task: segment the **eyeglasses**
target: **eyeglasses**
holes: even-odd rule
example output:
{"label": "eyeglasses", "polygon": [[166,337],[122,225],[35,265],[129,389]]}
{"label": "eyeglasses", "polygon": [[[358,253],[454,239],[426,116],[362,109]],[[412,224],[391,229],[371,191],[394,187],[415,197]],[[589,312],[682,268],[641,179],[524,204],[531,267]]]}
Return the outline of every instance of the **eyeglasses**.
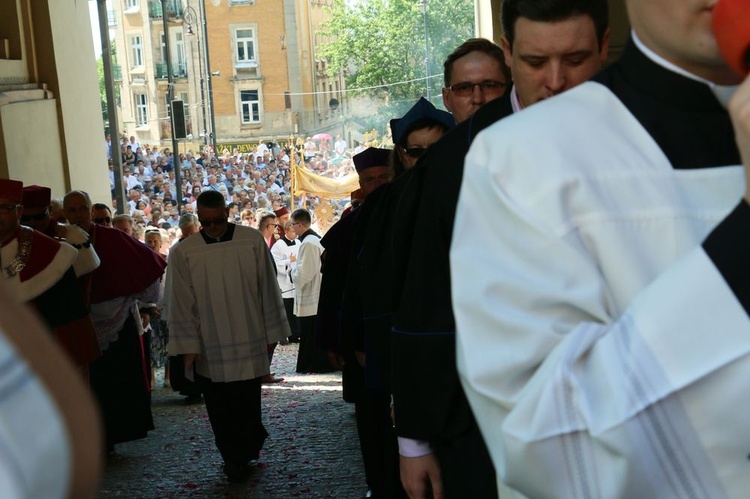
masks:
{"label": "eyeglasses", "polygon": [[416,159],[420,158],[424,153],[427,149],[422,147],[404,148],[402,147],[403,152],[410,157]]}
{"label": "eyeglasses", "polygon": [[486,80],[479,83],[467,82],[463,82],[452,85],[446,88],[453,92],[456,95],[460,97],[467,97],[472,95],[475,87],[479,86],[481,94],[482,93],[490,92],[488,93],[498,92],[503,89],[506,85],[505,83],[494,80]]}
{"label": "eyeglasses", "polygon": [[373,184],[378,181],[383,182],[388,182],[391,180],[391,176],[390,172],[382,174],[378,176],[372,176],[360,177],[360,183],[363,184],[369,185]]}
{"label": "eyeglasses", "polygon": [[227,221],[226,217],[216,217],[218,218],[210,219],[199,219],[200,224],[204,227],[209,227],[213,225],[219,226],[223,224],[227,223]]}
{"label": "eyeglasses", "polygon": [[107,217],[103,218],[94,218],[92,221],[98,224],[103,225],[111,223],[112,220],[111,217]]}
{"label": "eyeglasses", "polygon": [[0,213],[5,213],[5,214],[9,213],[19,205],[15,204],[2,204],[4,205],[0,205]]}
{"label": "eyeglasses", "polygon": [[37,214],[31,215],[21,215],[20,218],[21,222],[26,222],[34,220],[35,221],[41,221],[45,219],[48,215],[46,212],[44,213]]}

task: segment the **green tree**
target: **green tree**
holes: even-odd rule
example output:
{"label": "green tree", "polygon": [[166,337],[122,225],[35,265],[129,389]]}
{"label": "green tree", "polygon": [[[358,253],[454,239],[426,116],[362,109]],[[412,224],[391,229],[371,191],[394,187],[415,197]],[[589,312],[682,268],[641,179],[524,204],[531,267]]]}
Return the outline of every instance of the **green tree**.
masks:
{"label": "green tree", "polygon": [[[353,96],[364,95],[383,101],[375,115],[361,123],[367,128],[374,127],[381,128],[384,120],[404,114],[419,97],[426,95],[425,40],[424,18],[420,9],[419,0],[335,0],[329,11],[331,16],[319,34],[333,40],[320,46],[320,53],[326,60],[329,74],[344,72],[347,86]],[[440,90],[443,85],[443,62],[449,53],[468,38],[474,36],[474,0],[427,0],[427,29],[430,97],[434,104],[441,105]]]}
{"label": "green tree", "polygon": [[[107,108],[106,86],[105,82],[104,71],[103,58],[99,57],[96,61],[97,65],[97,71],[102,112],[102,116],[106,127],[108,127],[109,118]],[[110,44],[112,57],[112,62],[115,72],[119,71],[119,67],[117,67],[117,58],[115,42],[112,40]],[[115,99],[119,105],[120,99],[119,84],[115,83]]]}

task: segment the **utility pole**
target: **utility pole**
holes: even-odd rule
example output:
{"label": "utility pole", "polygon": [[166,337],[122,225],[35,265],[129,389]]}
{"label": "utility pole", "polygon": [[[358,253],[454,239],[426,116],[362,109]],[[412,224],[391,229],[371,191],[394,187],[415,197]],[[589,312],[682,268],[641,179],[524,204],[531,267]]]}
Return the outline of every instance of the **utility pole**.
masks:
{"label": "utility pole", "polygon": [[117,105],[113,82],[111,44],[109,36],[109,31],[106,0],[97,0],[100,33],[102,48],[102,57],[106,91],[107,109],[111,142],[110,148],[113,165],[114,183],[114,191],[117,213],[124,213],[125,199],[122,177],[122,159],[117,116]]}
{"label": "utility pole", "polygon": [[[204,89],[205,75],[202,64],[203,58],[201,47],[203,42],[201,38],[207,36],[204,30],[202,35],[198,35],[197,43],[198,57],[199,82],[200,88],[200,98],[202,114],[202,125],[204,146],[208,144],[209,137],[208,133],[207,124],[205,93]],[[183,11],[183,18],[188,24],[188,34],[193,35],[192,25],[197,19],[198,15],[194,8],[188,4]],[[205,29],[202,19],[201,21],[203,29]]]}
{"label": "utility pole", "polygon": [[171,103],[174,99],[174,80],[171,62],[170,51],[170,40],[168,27],[167,0],[161,0],[163,26],[165,41],[165,55],[167,68],[168,86],[167,97],[169,113],[171,118],[171,137],[173,153],[173,170],[175,174],[176,201],[179,214],[182,202],[181,167],[178,156],[178,143],[175,137],[175,129],[174,114],[171,110]]}

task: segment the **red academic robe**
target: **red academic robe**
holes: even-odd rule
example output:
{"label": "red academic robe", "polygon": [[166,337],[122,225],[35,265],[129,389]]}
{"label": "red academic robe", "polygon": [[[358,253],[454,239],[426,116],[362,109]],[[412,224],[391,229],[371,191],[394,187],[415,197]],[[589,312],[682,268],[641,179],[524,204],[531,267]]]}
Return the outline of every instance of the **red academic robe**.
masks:
{"label": "red academic robe", "polygon": [[[84,296],[72,266],[77,254],[73,248],[27,227],[20,227],[13,236],[4,242],[1,248],[11,250],[10,243],[16,243],[19,249],[8,259],[9,252],[5,251],[3,261],[7,264],[9,260],[18,257],[24,267],[12,275],[6,275],[5,282],[12,294],[35,309],[45,323],[52,331],[57,341],[78,366],[85,366],[101,356],[94,328],[84,300]],[[30,252],[24,256],[20,249],[27,244]]]}

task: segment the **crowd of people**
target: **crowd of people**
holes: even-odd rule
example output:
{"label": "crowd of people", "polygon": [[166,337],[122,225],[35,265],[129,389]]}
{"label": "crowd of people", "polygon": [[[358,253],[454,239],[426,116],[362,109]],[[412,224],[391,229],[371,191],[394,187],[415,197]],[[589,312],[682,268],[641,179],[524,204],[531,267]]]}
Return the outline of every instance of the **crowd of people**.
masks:
{"label": "crowd of people", "polygon": [[[230,214],[237,223],[245,223],[243,213],[276,210],[283,206],[291,208],[291,164],[293,158],[296,165],[327,178],[339,179],[354,172],[352,156],[365,148],[360,144],[351,150],[339,135],[332,148],[325,136],[316,141],[309,137],[304,142],[299,138],[295,144],[287,140],[283,148],[276,142],[262,140],[247,153],[242,153],[236,148],[231,152],[225,149],[219,154],[214,154],[208,145],[196,156],[190,151],[178,155],[177,162],[180,167],[181,188],[175,185],[174,157],[168,148],[160,149],[146,144],[142,147],[134,136],[120,138],[122,154],[122,186],[127,198],[122,210],[117,210],[114,194],[115,180],[111,157],[111,140],[109,135],[105,144],[110,158],[109,176],[113,207],[118,211],[132,216],[136,228],[152,226],[168,229],[176,227],[181,212],[195,213],[197,195],[206,190],[216,190],[223,195],[230,209]],[[296,204],[315,207],[321,200],[314,195],[308,195],[303,199],[298,198]],[[339,211],[343,209],[339,203]]]}
{"label": "crowd of people", "polygon": [[[134,137],[121,144],[129,205],[120,216],[79,190],[68,193],[56,212],[46,189],[0,178],[0,232],[4,278],[20,301],[33,305],[90,386],[103,414],[106,447],[145,436],[152,427],[142,338],[151,328],[157,360],[174,355],[173,385],[192,400],[203,396],[228,481],[246,481],[268,435],[262,423],[261,384],[284,382],[270,371],[277,343],[299,340],[298,373],[342,370],[344,399],[353,402],[369,497],[393,498],[526,497],[742,497],[747,491],[747,404],[744,398],[750,340],[747,255],[750,218],[750,80],[731,71],[721,59],[711,29],[712,7],[667,0],[627,0],[633,32],[619,60],[605,69],[610,31],[607,0],[504,0],[502,45],[471,38],[455,49],[444,62],[443,112],[423,98],[390,125],[394,148],[360,147],[351,156],[343,141],[306,141],[284,148],[263,142],[250,154],[179,156],[183,185],[174,186],[173,155],[140,145]],[[361,193],[326,232],[316,227],[314,211],[289,204],[289,154],[325,176],[357,174]]]}

